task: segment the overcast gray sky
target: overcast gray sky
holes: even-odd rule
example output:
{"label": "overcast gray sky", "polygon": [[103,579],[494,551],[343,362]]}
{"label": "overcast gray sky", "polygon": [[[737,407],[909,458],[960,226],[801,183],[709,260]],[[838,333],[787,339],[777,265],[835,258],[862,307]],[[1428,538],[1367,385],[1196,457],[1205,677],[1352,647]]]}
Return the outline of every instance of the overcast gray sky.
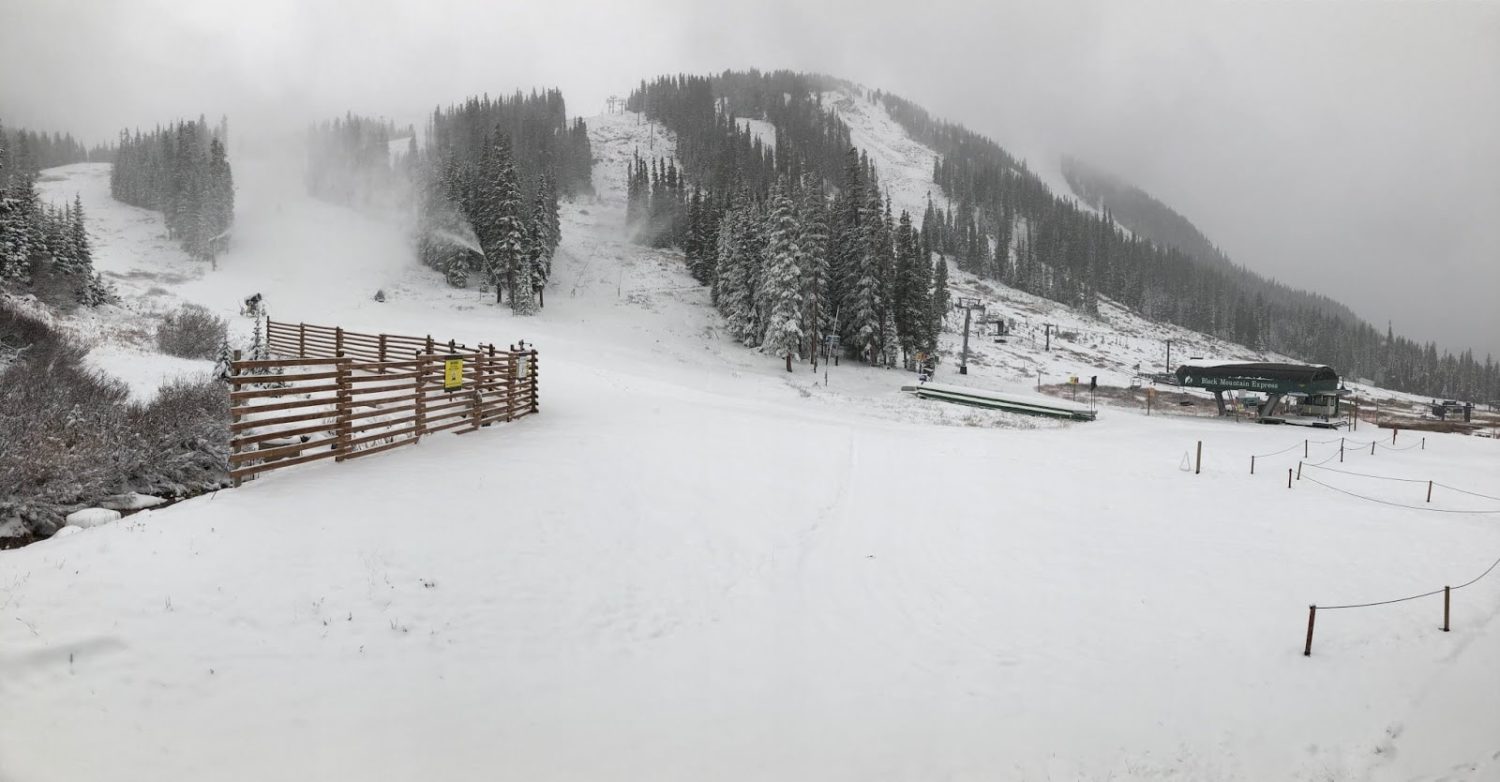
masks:
{"label": "overcast gray sky", "polygon": [[229,114],[233,127],[296,126],[346,110],[406,118],[470,94],[552,85],[564,89],[572,114],[598,114],[606,96],[659,73],[745,68],[817,70],[902,94],[942,116],[961,122],[1035,161],[1071,152],[1136,183],[1191,219],[1235,260],[1292,284],[1330,294],[1382,326],[1388,317],[1407,336],[1500,353],[1500,2],[995,2],[805,2],[769,0],[742,3],[420,0],[0,0],[0,120],[29,127],[66,130],[100,141],[126,125],[146,125],[180,116]]}

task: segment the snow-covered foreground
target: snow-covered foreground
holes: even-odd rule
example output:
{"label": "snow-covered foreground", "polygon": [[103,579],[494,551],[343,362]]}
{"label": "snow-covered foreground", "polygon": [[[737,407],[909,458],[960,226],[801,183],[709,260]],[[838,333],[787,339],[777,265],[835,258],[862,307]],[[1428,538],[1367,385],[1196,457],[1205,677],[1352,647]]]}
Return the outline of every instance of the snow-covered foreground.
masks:
{"label": "snow-covered foreground", "polygon": [[[97,199],[101,169],[67,168],[109,249],[99,264],[141,297],[197,301],[224,313],[259,289],[278,318],[503,343],[523,336],[541,349],[541,416],[354,462],[297,467],[233,489],[0,555],[0,781],[143,779],[996,779],[1361,780],[1500,779],[1500,572],[1453,594],[1453,632],[1440,633],[1441,597],[1320,614],[1312,658],[1301,656],[1308,606],[1387,600],[1469,580],[1500,556],[1500,514],[1417,511],[1351,496],[1307,481],[1285,488],[1307,430],[1104,410],[1096,423],[1064,425],[910,399],[895,391],[908,374],[843,365],[823,375],[779,372],[779,362],[729,343],[676,256],[623,242],[623,164],[633,149],[671,149],[658,128],[618,115],[591,119],[599,194],[564,209],[564,239],[542,315],[523,320],[400,262],[400,230],[277,188],[271,164],[244,163],[236,249],[207,272],[152,241],[150,216]],[[1025,390],[1029,371],[1119,373],[1148,358],[1155,327],[1110,309],[1099,322],[1002,290],[1004,307],[1104,337],[1063,341],[1047,353],[1026,340],[977,341],[974,374],[941,380]],[[1426,449],[1348,453],[1344,471],[1440,482],[1500,497],[1500,450],[1493,441],[1429,434]],[[1305,476],[1376,500],[1422,507],[1425,486],[1310,470]],[[1432,509],[1500,511],[1500,503],[1438,490]],[[131,310],[105,314],[97,332],[129,345]],[[1203,440],[1203,475],[1181,468]],[[1337,449],[1311,445],[1313,462]]]}
{"label": "snow-covered foreground", "polygon": [[[1030,778],[1345,779],[1476,762],[1475,780],[1499,772],[1500,695],[1500,579],[1455,594],[1454,633],[1438,633],[1439,599],[1323,616],[1313,658],[1300,655],[1306,604],[1379,600],[1472,578],[1500,551],[1495,517],[1413,512],[1357,500],[1304,482],[1285,489],[1286,456],[1245,472],[1249,454],[1283,448],[1297,434],[1284,428],[1111,415],[1094,424],[1033,432],[904,424],[809,408],[804,402],[711,392],[562,349],[549,353],[542,416],[464,437],[444,435],[384,458],[289,472],[99,529],[1,554],[0,775],[8,779],[524,778],[783,779]],[[1427,449],[1349,458],[1346,468],[1494,489],[1497,459],[1492,442],[1430,436]],[[1410,493],[1324,475],[1328,482],[1406,502]],[[1204,475],[1178,469],[1196,439],[1206,441]]]}

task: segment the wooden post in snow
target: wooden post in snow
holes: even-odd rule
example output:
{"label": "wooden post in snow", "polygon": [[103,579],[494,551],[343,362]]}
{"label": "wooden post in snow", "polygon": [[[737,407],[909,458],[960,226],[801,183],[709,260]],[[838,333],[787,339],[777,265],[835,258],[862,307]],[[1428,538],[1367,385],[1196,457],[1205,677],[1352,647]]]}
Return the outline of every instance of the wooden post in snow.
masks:
{"label": "wooden post in snow", "polygon": [[1305,645],[1304,650],[1304,656],[1310,656],[1315,624],[1316,606],[1310,604]]}
{"label": "wooden post in snow", "polygon": [[[232,351],[232,360],[228,370],[231,378],[237,375],[237,369],[236,365],[241,359],[241,351],[237,349]],[[233,485],[237,488],[241,486],[243,480],[239,477],[233,478]],[[231,412],[231,421],[232,424],[238,421],[238,414]],[[230,386],[231,393],[236,387],[231,381]],[[230,406],[232,412],[234,404],[231,400]],[[231,454],[235,453],[235,449],[231,447]],[[231,461],[230,466],[231,470],[234,466]],[[233,441],[233,436],[231,435],[231,444]]]}

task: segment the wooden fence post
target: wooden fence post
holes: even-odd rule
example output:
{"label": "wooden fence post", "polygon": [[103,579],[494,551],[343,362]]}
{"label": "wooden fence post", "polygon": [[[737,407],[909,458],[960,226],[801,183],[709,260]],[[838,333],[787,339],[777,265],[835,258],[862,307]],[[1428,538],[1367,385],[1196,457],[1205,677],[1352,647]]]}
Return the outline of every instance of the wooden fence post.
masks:
{"label": "wooden fence post", "polygon": [[1303,462],[1299,461],[1299,463],[1297,467],[1297,471],[1296,476],[1297,480],[1300,480],[1300,476],[1302,469]]}
{"label": "wooden fence post", "polygon": [[[382,332],[379,336],[378,360],[383,363],[387,361],[387,335]],[[386,374],[386,369],[383,365],[379,370],[380,374]]]}
{"label": "wooden fence post", "polygon": [[1340,463],[1344,463],[1345,438],[1340,437],[1340,444],[1339,459]]}
{"label": "wooden fence post", "polygon": [[1292,468],[1288,468],[1288,488],[1291,489],[1293,484],[1293,472]]}
{"label": "wooden fence post", "polygon": [[1421,440],[1421,446],[1420,450],[1425,450],[1425,435]]}
{"label": "wooden fence post", "polygon": [[1197,441],[1195,464],[1195,474],[1201,474],[1201,465],[1202,441]]}
{"label": "wooden fence post", "polygon": [[528,379],[528,386],[530,390],[531,400],[531,412],[535,413],[539,411],[539,393],[538,364],[539,362],[537,350],[533,349],[529,352]]}
{"label": "wooden fence post", "polygon": [[1304,459],[1309,458],[1309,440],[1305,438],[1304,443]]}
{"label": "wooden fence post", "polygon": [[298,350],[298,358],[306,358],[306,344],[305,340],[306,334],[306,323],[299,323]]}
{"label": "wooden fence post", "polygon": [[1306,639],[1304,650],[1304,656],[1310,656],[1313,637],[1316,611],[1316,605],[1309,605],[1309,612]]}
{"label": "wooden fence post", "polygon": [[336,451],[335,462],[341,462],[348,457],[350,447],[348,443],[352,436],[351,407],[351,385],[349,381],[349,364],[345,361],[339,361],[336,365],[337,378],[336,405],[336,425],[337,433],[334,447]]}
{"label": "wooden fence post", "polygon": [[[497,378],[494,383],[502,392],[502,403],[506,422],[513,420],[513,412],[515,392],[514,363],[514,357],[507,353],[505,357],[506,361],[500,363],[501,369],[493,375]],[[493,344],[484,346],[487,353],[487,359],[493,369],[496,364],[497,352]]]}
{"label": "wooden fence post", "polygon": [[340,327],[335,327],[335,357],[343,357],[343,329]]}
{"label": "wooden fence post", "polygon": [[483,411],[482,394],[482,377],[481,364],[482,358],[481,354],[476,354],[473,359],[475,380],[473,392],[473,428],[478,429],[481,424]]}
{"label": "wooden fence post", "polygon": [[1397,435],[1399,431],[1398,427],[1393,426],[1392,439],[1392,445],[1395,446],[1397,439]]}
{"label": "wooden fence post", "polygon": [[1255,464],[1256,456],[1251,454],[1250,461],[1250,474],[1254,476],[1255,470]]}
{"label": "wooden fence post", "polygon": [[1443,614],[1444,618],[1442,632],[1450,632],[1450,594],[1451,588],[1448,586],[1444,586],[1444,601]]}
{"label": "wooden fence post", "polygon": [[[237,349],[232,351],[232,360],[228,370],[231,378],[238,375],[237,365],[241,358],[241,351]],[[242,484],[241,478],[237,477],[233,479],[233,486],[238,489]],[[231,422],[232,424],[238,421],[238,414],[231,412]],[[231,445],[230,451],[231,457],[238,451]],[[229,389],[232,392],[237,386],[231,382]],[[232,445],[234,438],[233,431],[231,432],[230,439]],[[230,401],[231,411],[233,411],[234,403]],[[234,465],[231,459],[230,466],[232,469]]]}
{"label": "wooden fence post", "polygon": [[[484,395],[492,391],[495,384],[494,360],[482,348],[475,350],[476,367],[482,367],[482,371],[478,372],[479,382],[478,390],[481,398],[481,404],[482,418],[490,417],[487,410],[488,405],[484,400]],[[489,421],[480,424],[486,427],[491,426]]]}
{"label": "wooden fence post", "polygon": [[425,408],[426,404],[425,393],[425,385],[427,366],[427,359],[419,354],[416,358],[416,371],[417,375],[415,379],[416,398],[415,403],[415,438],[419,440],[425,431]]}
{"label": "wooden fence post", "polygon": [[1371,456],[1375,455],[1376,443],[1375,441],[1372,441],[1370,454]]}

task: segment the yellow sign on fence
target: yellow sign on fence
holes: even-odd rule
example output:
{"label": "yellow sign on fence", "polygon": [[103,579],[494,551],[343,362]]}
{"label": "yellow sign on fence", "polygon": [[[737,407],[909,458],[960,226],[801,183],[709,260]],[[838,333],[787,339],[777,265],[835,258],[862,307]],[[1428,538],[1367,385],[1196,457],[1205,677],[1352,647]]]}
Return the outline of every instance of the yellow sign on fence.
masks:
{"label": "yellow sign on fence", "polygon": [[460,389],[463,383],[463,357],[447,357],[444,363],[444,391],[452,391]]}

